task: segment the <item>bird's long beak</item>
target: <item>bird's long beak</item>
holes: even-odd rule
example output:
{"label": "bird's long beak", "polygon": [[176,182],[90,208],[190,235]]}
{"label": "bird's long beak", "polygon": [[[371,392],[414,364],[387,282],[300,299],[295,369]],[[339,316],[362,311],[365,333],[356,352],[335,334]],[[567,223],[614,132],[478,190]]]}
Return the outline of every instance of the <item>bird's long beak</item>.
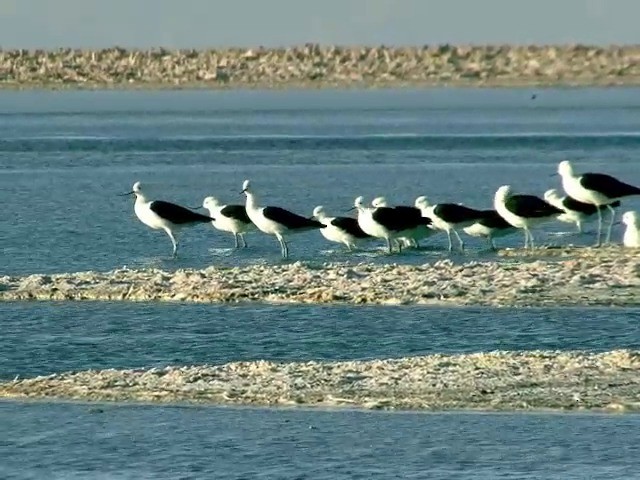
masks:
{"label": "bird's long beak", "polygon": [[241,195],[245,193],[246,193],[246,189],[244,189],[238,193],[241,194]]}
{"label": "bird's long beak", "polygon": [[200,206],[191,207],[191,206],[188,207],[189,209],[196,210],[204,208],[201,204]]}
{"label": "bird's long beak", "polygon": [[350,212],[358,208],[355,206],[352,207],[347,210],[346,211],[346,212]]}
{"label": "bird's long beak", "polygon": [[552,177],[560,175],[556,172],[549,175],[549,177]]}
{"label": "bird's long beak", "polygon": [[126,196],[135,194],[135,192],[133,191],[128,192],[123,194],[117,194],[117,196]]}

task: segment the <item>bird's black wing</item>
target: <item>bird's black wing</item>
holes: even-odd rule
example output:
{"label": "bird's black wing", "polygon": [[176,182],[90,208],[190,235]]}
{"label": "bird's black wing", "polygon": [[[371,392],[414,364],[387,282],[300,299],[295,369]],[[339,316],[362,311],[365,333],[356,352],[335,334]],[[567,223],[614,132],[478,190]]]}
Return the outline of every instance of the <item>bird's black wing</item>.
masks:
{"label": "bird's black wing", "polygon": [[585,173],[580,178],[580,184],[587,189],[596,191],[611,199],[632,195],[640,195],[640,188],[623,182],[607,174],[593,173]]}
{"label": "bird's black wing", "polygon": [[427,217],[423,217],[420,209],[416,207],[410,206],[401,206],[392,207],[398,212],[398,217],[402,219],[402,221],[408,223],[408,224],[415,223],[416,226],[423,225],[427,226],[431,224],[432,220]]}
{"label": "bird's black wing", "polygon": [[271,206],[263,207],[263,215],[268,219],[281,224],[287,228],[293,230],[300,229],[325,228],[325,225],[315,220],[304,217],[279,207]]}
{"label": "bird's black wing", "polygon": [[349,217],[335,217],[330,223],[334,226],[341,229],[351,235],[357,238],[369,238],[370,236],[363,231],[360,227],[358,223],[357,219]]}
{"label": "bird's black wing", "polygon": [[433,211],[436,216],[449,223],[460,223],[473,220],[481,220],[486,214],[484,210],[477,210],[461,205],[449,203],[439,204],[435,206]]}
{"label": "bird's black wing", "polygon": [[252,223],[247,213],[244,205],[226,205],[219,211],[223,216],[237,220],[247,224]]}
{"label": "bird's black wing", "polygon": [[213,220],[213,218],[193,211],[181,206],[171,203],[159,200],[151,202],[149,206],[150,209],[159,216],[174,224],[185,224],[203,222],[209,222]]}
{"label": "bird's black wing", "polygon": [[505,204],[506,208],[514,214],[521,217],[528,218],[543,218],[564,213],[564,210],[559,209],[540,198],[532,195],[513,195],[506,200]]}
{"label": "bird's black wing", "polygon": [[569,196],[565,196],[561,204],[568,210],[575,211],[581,213],[585,215],[591,215],[597,212],[597,207],[594,205],[581,202]]}
{"label": "bird's black wing", "polygon": [[491,229],[502,229],[513,228],[513,226],[507,222],[504,218],[500,216],[498,212],[494,210],[483,210],[485,216],[477,222],[484,226]]}
{"label": "bird's black wing", "polygon": [[398,232],[409,229],[415,228],[421,225],[427,225],[430,223],[429,219],[420,216],[416,216],[413,212],[409,213],[409,211],[404,208],[392,207],[378,207],[373,211],[372,216],[373,220],[379,223],[389,230]]}

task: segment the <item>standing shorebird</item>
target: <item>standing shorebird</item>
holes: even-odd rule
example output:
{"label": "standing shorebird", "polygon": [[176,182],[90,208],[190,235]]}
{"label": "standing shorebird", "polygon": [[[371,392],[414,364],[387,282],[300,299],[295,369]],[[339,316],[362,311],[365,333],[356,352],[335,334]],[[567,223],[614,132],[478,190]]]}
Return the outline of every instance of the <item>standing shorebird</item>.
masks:
{"label": "standing shorebird", "polygon": [[203,201],[202,207],[208,210],[211,216],[216,219],[211,222],[215,229],[232,233],[234,237],[236,249],[240,248],[239,238],[241,240],[244,248],[248,247],[244,235],[255,227],[253,223],[247,214],[245,205],[222,205],[214,196],[208,196]]}
{"label": "standing shorebird", "polygon": [[[562,198],[556,189],[549,189],[544,194],[545,201],[565,212],[556,218],[563,223],[575,223],[578,233],[582,233],[582,223],[594,215],[597,211],[608,207],[604,205],[600,206],[596,206],[592,204],[580,202],[567,195]],[[615,201],[610,204],[613,208],[620,206],[620,201]]]}
{"label": "standing shorebird", "polygon": [[640,247],[640,219],[635,211],[628,211],[623,214],[622,218],[622,222],[626,227],[625,232],[623,236],[623,246],[628,247],[636,248]]}
{"label": "standing shorebird", "polygon": [[[607,230],[606,243],[610,241],[611,233],[614,222],[615,210],[610,204],[615,200],[628,196],[636,195],[640,195],[640,188],[623,182],[607,174],[595,173],[586,173],[579,175],[575,173],[570,162],[565,160],[559,163],[557,173],[561,176],[563,189],[571,197],[581,202],[594,205],[598,207],[605,207],[611,212],[610,222]],[[600,208],[598,208],[596,212],[598,216],[598,229],[596,246],[601,245],[602,221],[602,214]]]}
{"label": "standing shorebird", "polygon": [[426,196],[421,196],[416,199],[415,204],[421,211],[423,216],[431,219],[433,223],[433,227],[446,232],[448,237],[448,248],[450,252],[453,248],[451,234],[453,232],[459,243],[461,251],[464,251],[464,243],[457,232],[456,228],[464,228],[469,226],[484,218],[486,211],[473,209],[465,206],[451,203],[443,203],[430,205]]}
{"label": "standing shorebird", "polygon": [[345,217],[341,216],[333,217],[328,216],[325,211],[323,206],[318,206],[314,208],[312,218],[324,224],[325,228],[320,229],[321,234],[328,240],[333,242],[345,244],[349,251],[356,247],[357,243],[362,240],[372,238],[360,228],[357,219],[350,217]]}
{"label": "standing shorebird", "polygon": [[135,195],[134,211],[140,221],[151,228],[158,230],[160,229],[165,231],[171,240],[173,247],[173,256],[177,257],[178,243],[176,238],[179,231],[185,227],[200,223],[207,223],[213,221],[213,218],[198,213],[181,206],[161,200],[149,200],[145,195],[140,182],[135,182],[131,191],[120,196]]}
{"label": "standing shorebird", "polygon": [[515,227],[502,218],[496,210],[485,210],[485,216],[473,224],[462,229],[467,234],[474,237],[482,237],[487,239],[490,250],[497,250],[494,242],[494,238],[505,236],[515,231]]}
{"label": "standing shorebird", "polygon": [[525,240],[524,248],[534,248],[534,239],[530,229],[534,225],[554,218],[563,213],[564,211],[548,203],[544,200],[538,197],[531,195],[513,194],[510,186],[504,185],[497,190],[494,197],[494,208],[506,221],[515,227],[524,230]]}
{"label": "standing shorebird", "polygon": [[280,244],[282,257],[287,259],[289,253],[285,235],[293,234],[320,228],[325,228],[325,225],[315,220],[307,218],[276,206],[269,206],[263,207],[259,206],[257,196],[253,190],[249,180],[245,180],[241,192],[246,195],[246,211],[249,217],[259,230],[267,234],[275,236]]}
{"label": "standing shorebird", "polygon": [[[396,240],[407,236],[408,232],[419,225],[429,223],[428,219],[416,216],[414,212],[408,212],[402,208],[398,209],[386,206],[386,200],[382,197],[376,198],[376,207],[368,207],[364,205],[362,195],[355,199],[353,209],[358,209],[358,223],[364,232],[373,237],[384,239],[387,244],[387,249],[388,253],[393,253],[392,242]],[[398,242],[398,249],[401,250],[401,246]]]}
{"label": "standing shorebird", "polygon": [[[398,219],[402,221],[404,230],[398,231],[397,236],[398,246],[400,250],[402,246],[401,242],[405,242],[406,244],[415,248],[420,248],[419,240],[429,237],[437,231],[433,228],[432,219],[422,216],[421,210],[416,206],[397,205],[392,207]],[[371,203],[373,208],[382,207],[389,207],[385,197],[377,197]]]}

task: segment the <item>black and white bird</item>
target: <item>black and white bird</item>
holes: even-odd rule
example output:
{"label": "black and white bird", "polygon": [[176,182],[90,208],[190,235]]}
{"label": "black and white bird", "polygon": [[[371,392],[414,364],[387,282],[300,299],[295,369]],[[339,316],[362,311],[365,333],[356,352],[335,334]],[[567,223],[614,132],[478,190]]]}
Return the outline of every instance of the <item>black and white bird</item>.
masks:
{"label": "black and white bird", "polygon": [[[591,217],[596,214],[597,210],[607,208],[606,205],[597,206],[592,204],[580,202],[567,195],[562,197],[556,189],[549,189],[544,194],[545,201],[565,212],[557,217],[560,222],[575,224],[577,229],[578,233],[583,233],[582,224]],[[611,207],[616,207],[620,206],[621,202],[617,200],[610,203]]]}
{"label": "black and white bird", "polygon": [[282,257],[287,259],[289,252],[285,236],[288,235],[326,227],[322,223],[305,217],[276,206],[269,206],[263,207],[258,204],[258,199],[252,188],[249,180],[245,180],[243,184],[242,191],[246,196],[246,211],[249,217],[259,230],[267,234],[275,236],[280,244]]}
{"label": "black and white bird", "polygon": [[[392,207],[397,213],[397,217],[405,222],[408,228],[397,233],[398,249],[402,248],[402,242],[416,248],[420,248],[420,240],[430,236],[437,231],[433,228],[431,219],[422,216],[421,210],[414,206],[397,205]],[[389,207],[386,197],[381,196],[376,198],[371,202],[373,208],[385,207]]]}
{"label": "black and white bird", "polygon": [[203,201],[202,207],[208,210],[211,216],[216,219],[211,222],[213,227],[221,231],[229,232],[234,235],[235,245],[235,249],[240,248],[240,238],[244,248],[248,247],[245,239],[243,235],[256,227],[247,214],[246,209],[244,205],[230,204],[224,205],[220,203],[218,199],[212,196],[208,196]]}
{"label": "black and white bird", "polygon": [[140,182],[135,182],[131,191],[120,196],[135,195],[134,211],[140,221],[151,228],[164,230],[171,240],[173,247],[173,256],[177,256],[178,244],[177,236],[180,229],[200,223],[208,223],[215,219],[193,211],[181,206],[161,200],[149,200],[145,195]]}
{"label": "black and white bird", "polygon": [[364,232],[359,225],[357,219],[350,217],[338,216],[332,217],[327,214],[323,206],[316,206],[313,211],[312,218],[325,225],[325,228],[320,229],[321,234],[328,240],[334,242],[344,244],[350,252],[363,240],[372,238],[371,236]]}
{"label": "black and white bird", "polygon": [[451,252],[453,248],[451,234],[453,232],[459,243],[461,251],[464,251],[464,243],[455,228],[464,228],[469,226],[484,218],[486,214],[484,210],[478,210],[457,204],[445,203],[430,205],[426,196],[421,196],[416,199],[415,204],[421,211],[423,216],[431,219],[434,228],[447,232],[447,235],[449,244],[448,248]]}
{"label": "black and white bird", "polygon": [[622,223],[626,226],[625,231],[623,235],[623,244],[625,247],[636,248],[640,248],[640,219],[638,218],[638,214],[634,211],[628,211],[623,214],[622,219]]}
{"label": "black and white bird", "polygon": [[470,226],[463,228],[463,231],[470,236],[474,237],[487,238],[490,250],[497,250],[493,239],[508,235],[514,232],[516,228],[501,217],[496,210],[485,210],[485,216]]}
{"label": "black and white bird", "polygon": [[513,194],[510,186],[504,185],[497,190],[494,197],[494,208],[506,221],[515,227],[524,231],[525,237],[524,249],[528,247],[534,248],[534,239],[531,231],[531,227],[548,220],[554,219],[565,211],[548,203],[544,200],[533,195]]}
{"label": "black and white bird", "polygon": [[[610,242],[612,227],[614,223],[615,211],[611,204],[615,200],[625,197],[635,195],[640,195],[640,188],[623,182],[607,174],[595,173],[585,173],[580,175],[576,174],[570,162],[565,160],[559,163],[557,173],[561,176],[563,188],[567,195],[581,202],[591,204],[600,207],[605,206],[611,213],[611,217],[607,232],[606,242]],[[600,245],[601,241],[602,225],[602,214],[600,208],[596,212],[598,219],[598,232],[596,245]]]}

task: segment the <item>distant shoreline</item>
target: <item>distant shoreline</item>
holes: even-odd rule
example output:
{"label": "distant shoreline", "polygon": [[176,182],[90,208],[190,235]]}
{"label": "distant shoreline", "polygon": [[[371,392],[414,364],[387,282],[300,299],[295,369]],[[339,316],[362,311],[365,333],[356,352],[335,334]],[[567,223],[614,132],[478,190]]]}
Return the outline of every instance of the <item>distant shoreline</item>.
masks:
{"label": "distant shoreline", "polygon": [[0,50],[0,90],[172,90],[203,89],[214,90],[237,89],[366,89],[389,88],[480,87],[492,88],[599,87],[640,86],[640,45],[608,46],[569,45],[531,46],[489,45],[485,46],[443,45],[416,47],[348,47],[309,44],[284,48],[185,50],[150,49],[146,50],[128,50],[117,47],[99,50],[62,49],[54,50]]}

